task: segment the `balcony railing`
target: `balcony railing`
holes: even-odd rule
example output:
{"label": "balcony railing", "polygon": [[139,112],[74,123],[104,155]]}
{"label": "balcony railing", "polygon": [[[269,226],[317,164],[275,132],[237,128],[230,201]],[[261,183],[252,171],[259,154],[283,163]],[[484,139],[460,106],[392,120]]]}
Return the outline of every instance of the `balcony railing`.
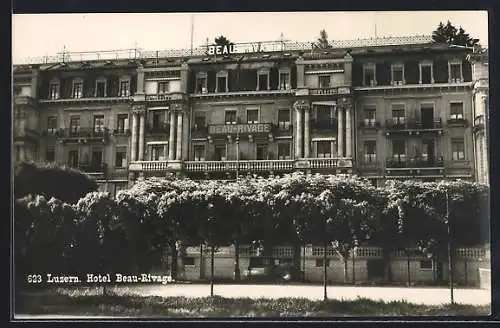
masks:
{"label": "balcony railing", "polygon": [[464,118],[451,118],[447,120],[447,125],[452,126],[467,126],[468,124],[468,120]]}
{"label": "balcony railing", "polygon": [[429,122],[425,122],[418,120],[410,120],[402,118],[398,119],[394,118],[386,120],[386,129],[395,131],[412,130],[439,130],[443,128],[442,124],[441,119],[437,119]]}
{"label": "balcony railing", "polygon": [[92,128],[67,128],[65,129],[60,129],[58,134],[56,135],[61,136],[67,138],[106,138],[109,136],[109,132],[107,128],[98,128],[100,129]]}
{"label": "balcony railing", "polygon": [[371,129],[375,129],[380,128],[380,122],[373,120],[366,119],[360,122],[359,123],[359,127],[362,128]]}
{"label": "balcony railing", "polygon": [[350,94],[350,88],[348,87],[330,87],[326,88],[310,88],[309,90],[309,94],[312,95],[331,95],[346,94]]}
{"label": "balcony railing", "polygon": [[113,135],[121,135],[130,136],[131,134],[131,133],[130,129],[114,129],[113,131]]}
{"label": "balcony railing", "polygon": [[444,161],[442,156],[435,159],[425,159],[425,157],[411,157],[407,159],[401,156],[399,159],[392,158],[388,158],[386,162],[386,167],[389,168],[440,168],[444,167]]}
{"label": "balcony railing", "polygon": [[312,129],[319,130],[328,130],[335,131],[338,129],[338,125],[337,120],[313,120],[312,119],[311,124]]}
{"label": "balcony railing", "polygon": [[292,171],[294,167],[294,160],[243,160],[239,161],[191,161],[185,162],[185,169],[189,172],[222,172],[239,170],[240,171],[281,171]]}
{"label": "balcony railing", "polygon": [[170,130],[170,126],[168,124],[164,124],[162,125],[148,125],[147,129],[147,133],[150,134],[168,134]]}
{"label": "balcony railing", "polygon": [[274,123],[272,125],[271,129],[273,134],[282,134],[291,133],[293,130],[293,125],[289,122],[279,122],[278,124]]}
{"label": "balcony railing", "polygon": [[99,173],[103,174],[106,173],[107,165],[108,164],[102,163],[82,162],[78,164],[78,168],[84,172],[89,173]]}

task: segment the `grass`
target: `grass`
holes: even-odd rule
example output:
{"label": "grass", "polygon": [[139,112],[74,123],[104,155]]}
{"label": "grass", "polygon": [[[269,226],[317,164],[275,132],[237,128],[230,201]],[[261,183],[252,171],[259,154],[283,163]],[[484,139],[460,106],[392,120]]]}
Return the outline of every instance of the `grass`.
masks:
{"label": "grass", "polygon": [[361,298],[354,300],[342,300],[314,301],[303,298],[263,299],[211,297],[190,298],[186,297],[165,297],[109,294],[105,296],[90,292],[80,293],[73,291],[69,293],[64,293],[60,290],[44,293],[19,295],[16,304],[16,313],[22,314],[71,315],[90,315],[177,318],[210,317],[335,317],[358,316],[470,316],[489,315],[490,306],[479,306],[455,304],[450,304],[437,306],[413,304],[404,301],[384,302]]}

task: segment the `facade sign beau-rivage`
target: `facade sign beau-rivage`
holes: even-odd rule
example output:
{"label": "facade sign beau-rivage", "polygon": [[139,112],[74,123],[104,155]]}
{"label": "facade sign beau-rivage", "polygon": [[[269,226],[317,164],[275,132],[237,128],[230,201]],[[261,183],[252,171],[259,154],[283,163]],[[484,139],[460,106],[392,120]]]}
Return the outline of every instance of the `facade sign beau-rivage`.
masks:
{"label": "facade sign beau-rivage", "polygon": [[209,45],[207,48],[207,55],[226,55],[240,53],[247,53],[260,52],[273,51],[278,50],[273,48],[275,48],[276,45],[271,46],[272,49],[268,49],[268,45],[265,45],[260,42],[255,43],[245,43],[237,44],[231,43],[224,45]]}

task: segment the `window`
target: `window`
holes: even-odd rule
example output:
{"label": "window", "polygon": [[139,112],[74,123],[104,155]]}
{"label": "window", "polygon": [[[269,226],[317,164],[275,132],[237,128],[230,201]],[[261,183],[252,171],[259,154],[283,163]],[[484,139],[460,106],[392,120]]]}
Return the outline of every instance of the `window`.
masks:
{"label": "window", "polygon": [[278,143],[278,159],[281,160],[287,160],[291,159],[290,150],[290,143],[288,142],[286,143]]}
{"label": "window", "polygon": [[396,126],[405,126],[405,105],[395,104],[393,105],[392,106],[392,111],[393,125]]}
{"label": "window", "polygon": [[55,116],[51,116],[47,118],[47,133],[52,134],[56,133],[57,131],[57,117]]}
{"label": "window", "polygon": [[227,71],[217,72],[216,85],[216,92],[226,92],[228,91],[227,78]]}
{"label": "window", "polygon": [[60,89],[60,84],[57,82],[51,82],[49,88],[49,99],[53,100],[58,99],[59,99]]}
{"label": "window", "polygon": [[279,89],[282,90],[287,90],[291,88],[290,79],[290,73],[287,71],[280,71],[279,74]]}
{"label": "window", "polygon": [[251,124],[255,124],[259,122],[259,118],[258,117],[259,111],[256,109],[248,109],[247,112],[247,123]]}
{"label": "window", "polygon": [[72,98],[82,98],[83,96],[83,82],[81,79],[77,79],[73,81],[72,90]]}
{"label": "window", "polygon": [[205,116],[195,116],[194,121],[194,127],[196,131],[202,131],[205,127],[206,125],[205,120]]}
{"label": "window", "polygon": [[127,162],[126,158],[127,152],[126,147],[117,147],[116,150],[115,162],[115,166],[119,168],[124,168],[127,166]]}
{"label": "window", "polygon": [[164,148],[166,148],[162,145],[153,145],[155,146],[151,146],[151,160],[153,161],[157,161],[164,160]]}
{"label": "window", "polygon": [[164,94],[169,92],[169,83],[164,81],[163,82],[159,82],[157,85],[157,93],[160,94]]}
{"label": "window", "polygon": [[333,117],[332,108],[329,106],[317,106],[316,109],[316,115],[317,125],[329,128],[333,125]]}
{"label": "window", "polygon": [[317,157],[320,158],[331,158],[332,156],[332,151],[331,142],[329,141],[318,141],[317,144]]}
{"label": "window", "polygon": [[225,113],[225,124],[235,124],[237,123],[236,114],[236,110],[226,110]]}
{"label": "window", "polygon": [[376,113],[376,109],[372,108],[368,108],[364,109],[364,126],[367,127],[375,127]]}
{"label": "window", "polygon": [[452,140],[452,160],[463,160],[465,159],[464,142],[463,140]]}
{"label": "window", "polygon": [[71,167],[78,167],[79,161],[79,155],[78,150],[70,150],[68,154],[68,165]]}
{"label": "window", "polygon": [[98,167],[102,165],[103,159],[103,154],[102,150],[95,150],[93,151],[92,152],[91,163],[93,167]]}
{"label": "window", "polygon": [[376,141],[374,140],[364,141],[364,160],[365,164],[375,164],[376,162]]}
{"label": "window", "polygon": [[118,114],[117,119],[117,132],[120,133],[124,134],[127,129],[128,131],[129,125],[128,118],[128,114]]}
{"label": "window", "polygon": [[461,82],[463,81],[462,72],[462,65],[460,61],[451,61],[453,62],[449,62],[449,82],[452,83],[456,83]]}
{"label": "window", "polygon": [[401,64],[393,64],[391,67],[391,75],[392,79],[391,80],[393,85],[400,85],[404,84],[404,66]]}
{"label": "window", "polygon": [[433,270],[433,261],[429,259],[424,259],[426,260],[420,260],[420,270]]}
{"label": "window", "polygon": [[205,147],[202,145],[195,145],[194,148],[194,160],[197,161],[205,161]]}
{"label": "window", "polygon": [[450,106],[450,119],[453,120],[461,120],[464,118],[463,115],[463,103],[457,103],[451,103]]}
{"label": "window", "polygon": [[365,64],[363,68],[363,85],[366,86],[374,86],[377,84],[376,79],[376,72],[375,65],[373,64]]}
{"label": "window", "polygon": [[186,266],[195,266],[195,258],[193,257],[185,257],[183,261],[183,264]]}
{"label": "window", "polygon": [[264,144],[261,144],[256,146],[256,159],[259,160],[267,160],[268,158],[268,146]]}
{"label": "window", "polygon": [[420,78],[419,83],[422,84],[430,84],[434,83],[433,70],[433,66],[432,62],[422,62],[419,64],[420,72]]}
{"label": "window", "polygon": [[196,93],[207,93],[207,78],[206,73],[202,72],[200,73],[198,73],[196,79]]}
{"label": "window", "polygon": [[128,80],[122,80],[120,81],[119,96],[122,97],[126,97],[130,96],[130,81]]}
{"label": "window", "polygon": [[[316,267],[324,267],[324,264],[323,259],[316,259],[315,264]],[[329,267],[330,265],[330,261],[328,258],[326,261],[326,267]]]}
{"label": "window", "polygon": [[104,131],[104,115],[98,115],[94,116],[94,126],[93,124],[94,129],[93,129],[95,133],[100,133]]}
{"label": "window", "polygon": [[406,159],[406,144],[404,140],[393,140],[392,146],[393,150],[393,156],[395,161],[400,162],[404,162]]}
{"label": "window", "polygon": [[76,136],[79,134],[80,128],[80,118],[79,116],[75,116],[70,118],[70,135],[75,136]]}
{"label": "window", "polygon": [[164,113],[160,113],[159,111],[153,111],[152,120],[152,130],[158,131],[161,127],[162,115]]}
{"label": "window", "polygon": [[217,145],[219,146],[215,146],[214,153],[215,160],[220,161],[225,161],[226,159],[226,147],[221,145]]}
{"label": "window", "polygon": [[48,149],[46,150],[46,154],[45,158],[47,162],[54,162],[55,160],[55,150],[53,149]]}
{"label": "window", "polygon": [[106,97],[106,90],[107,84],[105,79],[103,78],[99,78],[101,79],[96,80],[96,84],[95,95],[97,97]]}
{"label": "window", "polygon": [[288,109],[278,110],[278,121],[279,129],[283,131],[287,131],[289,130],[291,125],[290,118],[290,110]]}
{"label": "window", "polygon": [[269,72],[266,70],[262,70],[258,72],[257,90],[269,90]]}
{"label": "window", "polygon": [[331,80],[331,76],[329,75],[319,75],[319,88],[329,88],[330,86]]}

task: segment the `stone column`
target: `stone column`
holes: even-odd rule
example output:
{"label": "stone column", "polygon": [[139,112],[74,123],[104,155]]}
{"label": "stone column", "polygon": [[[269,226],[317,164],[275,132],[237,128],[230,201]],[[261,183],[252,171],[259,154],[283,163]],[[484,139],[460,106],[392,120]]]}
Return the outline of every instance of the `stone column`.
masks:
{"label": "stone column", "polygon": [[297,88],[303,88],[305,87],[304,76],[304,66],[303,59],[304,58],[300,57],[296,60],[296,65],[297,73],[296,77],[297,81]]}
{"label": "stone column", "polygon": [[144,94],[144,70],[142,66],[142,65],[137,68],[137,88],[136,93],[139,94]]}
{"label": "stone column", "polygon": [[337,111],[338,115],[338,128],[337,145],[338,149],[337,154],[338,157],[344,157],[343,146],[344,131],[343,130],[343,115],[342,108],[338,107]]}
{"label": "stone column", "polygon": [[302,136],[302,111],[301,107],[296,107],[296,135],[296,152],[295,157],[297,158],[301,158],[302,156],[302,141],[303,143]]}
{"label": "stone column", "polygon": [[138,160],[141,161],[144,159],[144,139],[145,119],[145,112],[143,112],[139,114],[140,118],[139,131],[139,137],[138,156]]}
{"label": "stone column", "polygon": [[137,123],[138,125],[137,118],[137,113],[132,113],[132,134],[131,143],[130,160],[132,161],[136,161],[137,159],[136,155],[137,155],[136,149],[137,143]]}
{"label": "stone column", "polygon": [[169,153],[168,158],[169,160],[173,160],[175,159],[174,156],[175,132],[175,113],[174,111],[170,111],[170,117],[169,146]]}
{"label": "stone column", "polygon": [[353,59],[349,52],[344,57],[344,83],[346,86],[350,86],[352,83],[352,65]]}
{"label": "stone column", "polygon": [[37,99],[38,89],[38,69],[36,68],[32,70],[31,89],[31,96],[33,99]]}
{"label": "stone column", "polygon": [[184,112],[181,111],[177,112],[177,119],[176,146],[176,160],[182,160],[182,140],[183,120],[183,113]]}
{"label": "stone column", "polygon": [[310,155],[310,131],[309,127],[310,123],[310,108],[305,108],[304,111],[304,157],[309,159]]}
{"label": "stone column", "polygon": [[352,143],[351,122],[351,109],[349,104],[345,108],[345,114],[346,126],[345,130],[346,140],[346,157],[351,157],[352,155]]}

